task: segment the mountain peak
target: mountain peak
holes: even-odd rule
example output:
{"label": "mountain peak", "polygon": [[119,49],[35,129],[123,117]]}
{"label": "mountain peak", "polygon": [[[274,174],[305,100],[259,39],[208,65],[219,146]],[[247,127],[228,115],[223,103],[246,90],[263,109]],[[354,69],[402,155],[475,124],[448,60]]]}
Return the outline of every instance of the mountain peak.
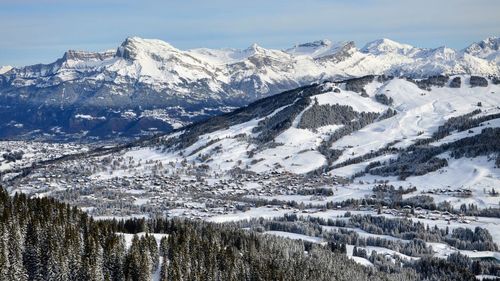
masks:
{"label": "mountain peak", "polygon": [[265,51],[265,49],[256,43],[254,43],[248,47],[245,51],[255,53],[257,53]]}
{"label": "mountain peak", "polygon": [[484,48],[489,48],[496,51],[500,50],[500,37],[488,37],[479,43],[480,46]]}
{"label": "mountain peak", "polygon": [[291,48],[284,50],[287,54],[298,56],[304,55],[306,56],[310,56],[314,58],[318,58],[333,55],[343,50],[351,49],[355,47],[354,42],[337,42],[335,43],[327,39],[324,39],[311,42],[298,44]]}
{"label": "mountain peak", "polygon": [[415,48],[410,45],[397,42],[386,38],[382,38],[368,43],[361,49],[362,52],[369,53],[377,55],[388,53],[407,54],[411,50]]}
{"label": "mountain peak", "polygon": [[8,65],[6,66],[0,66],[0,74],[3,74],[11,70],[12,68],[13,70],[13,67]]}
{"label": "mountain peak", "polygon": [[296,45],[296,47],[311,48],[324,47],[332,45],[332,41],[331,41],[327,39],[323,39],[321,40],[317,40],[312,42],[304,43]]}
{"label": "mountain peak", "polygon": [[142,53],[151,54],[159,54],[168,52],[172,52],[178,51],[175,47],[164,41],[156,39],[146,39],[138,37],[127,37],[117,50],[116,55],[128,59],[136,59],[138,55]]}
{"label": "mountain peak", "polygon": [[493,61],[500,61],[500,37],[489,37],[479,42],[475,42],[463,50],[464,52],[474,56]]}

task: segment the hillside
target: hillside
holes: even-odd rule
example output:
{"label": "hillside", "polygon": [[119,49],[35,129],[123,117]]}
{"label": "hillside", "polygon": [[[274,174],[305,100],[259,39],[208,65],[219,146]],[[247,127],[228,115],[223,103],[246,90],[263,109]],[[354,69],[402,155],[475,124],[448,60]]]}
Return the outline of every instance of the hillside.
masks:
{"label": "hillside", "polygon": [[[429,190],[451,187],[471,190],[475,194],[498,187],[499,182],[500,145],[499,140],[500,110],[499,86],[485,79],[487,86],[470,85],[478,78],[467,76],[439,77],[417,81],[379,76],[368,76],[363,78],[334,83],[330,82],[304,87],[257,101],[242,109],[189,126],[124,153],[122,157],[151,162],[158,161],[179,167],[184,161],[210,174],[224,174],[239,170],[257,173],[288,172],[299,174],[328,174],[356,179],[361,182],[383,181],[388,180],[394,185],[415,186]],[[496,206],[495,200],[484,193],[482,206]]]}
{"label": "hillside", "polygon": [[[60,169],[62,174],[74,174],[70,181],[82,176],[96,182],[112,180],[117,177],[129,175],[157,176],[185,174],[217,179],[222,175],[231,178],[236,174],[290,173],[305,176],[318,175],[348,179],[359,191],[348,194],[352,198],[359,198],[371,193],[370,183],[377,182],[408,188],[418,187],[419,192],[431,196],[439,202],[446,200],[456,207],[464,203],[463,197],[446,195],[467,195],[467,202],[477,204],[480,208],[496,207],[498,203],[492,193],[500,183],[499,158],[500,87],[497,80],[476,76],[437,76],[422,80],[372,76],[306,86],[262,99],[234,111],[178,129],[171,133],[99,152],[69,158],[49,169],[51,174]],[[37,181],[37,175],[44,175],[43,168],[26,181]],[[32,193],[31,183],[17,188]],[[5,180],[19,172],[5,170]],[[12,166],[6,158],[6,167]],[[18,163],[30,162],[24,159]],[[23,154],[13,151],[13,155]]]}

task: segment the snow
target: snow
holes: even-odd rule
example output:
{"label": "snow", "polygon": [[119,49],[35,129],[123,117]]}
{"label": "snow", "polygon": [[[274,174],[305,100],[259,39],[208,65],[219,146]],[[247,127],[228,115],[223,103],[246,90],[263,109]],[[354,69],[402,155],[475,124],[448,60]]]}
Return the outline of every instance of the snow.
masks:
{"label": "snow", "polygon": [[374,266],[370,261],[364,258],[356,256],[351,256],[350,258],[353,260],[357,263],[365,266],[372,267]]}
{"label": "snow", "polygon": [[267,218],[280,217],[290,212],[289,210],[275,210],[264,207],[260,207],[258,208],[253,208],[248,211],[241,213],[222,215],[214,216],[207,219],[207,221],[219,223],[225,222],[236,221],[248,220],[254,218]]}
{"label": "snow", "polygon": [[500,37],[490,37],[480,42],[473,43],[463,51],[474,56],[485,59],[498,63],[500,62]]}
{"label": "snow", "polygon": [[[419,193],[429,191],[436,189],[455,189],[459,188],[464,189],[468,189],[472,191],[472,196],[467,198],[449,196],[451,195],[425,194],[434,198],[436,202],[448,201],[454,208],[459,208],[461,204],[476,204],[479,208],[498,207],[498,197],[492,197],[487,193],[493,188],[498,189],[500,185],[500,170],[494,167],[496,163],[486,156],[482,156],[473,158],[464,158],[454,159],[445,154],[440,157],[448,160],[448,166],[433,172],[420,176],[412,176],[403,181],[388,177],[384,178],[369,175],[358,178],[359,181],[372,182],[376,179],[380,179],[389,180],[389,184],[396,186],[416,186]],[[340,174],[348,169],[344,168],[333,170],[332,173],[338,172]],[[349,174],[357,170],[345,172],[343,174]],[[416,194],[410,194],[405,197],[413,196]]]}
{"label": "snow", "polygon": [[383,247],[369,246],[365,246],[367,247],[359,247],[367,250],[368,257],[370,255],[372,251],[376,252],[378,254],[387,254],[391,256],[397,255],[398,256],[404,259],[409,260],[416,260],[420,259],[418,257],[414,257],[399,253],[399,252]]}
{"label": "snow", "polygon": [[500,252],[484,251],[459,250],[444,243],[426,242],[426,244],[432,247],[435,252],[435,257],[443,258],[447,258],[450,254],[458,252],[463,255],[465,255],[472,259],[485,258],[491,258],[500,261]]}
{"label": "snow", "polygon": [[377,238],[394,241],[401,241],[406,243],[410,241],[398,238],[388,235],[382,235],[369,233],[361,229],[357,228],[342,227],[330,226],[321,226],[324,230],[331,231],[337,231],[340,229],[342,229],[350,231],[354,231],[358,233],[359,237],[363,238],[374,237],[372,238]]}
{"label": "snow", "polygon": [[289,201],[303,202],[305,204],[311,204],[315,206],[325,206],[329,202],[341,202],[353,198],[364,198],[372,195],[371,186],[364,189],[357,186],[349,185],[351,186],[334,187],[324,186],[324,188],[333,188],[334,195],[325,197],[321,196],[301,195],[284,195],[262,196],[247,196],[252,199],[253,197],[271,200],[276,199],[276,200]]}
{"label": "snow", "polygon": [[484,275],[476,275],[476,278],[479,280],[494,280],[498,279],[498,276],[490,275],[486,275],[482,274]]}
{"label": "snow", "polygon": [[402,44],[389,39],[384,38],[367,43],[361,50],[362,52],[369,53],[376,55],[384,54],[389,53],[394,53],[404,55],[408,53],[415,48],[410,45],[406,44]]}
{"label": "snow", "polygon": [[[500,252],[485,251],[481,251],[459,250],[454,247],[448,245],[444,243],[434,242],[426,242],[426,245],[432,247],[432,250],[435,252],[434,257],[442,258],[446,259],[450,254],[458,252],[471,258],[491,258],[496,259],[500,261]],[[410,242],[406,240],[388,235],[380,235],[369,233],[361,229],[357,228],[342,227],[326,226],[322,226],[322,228],[328,231],[343,229],[349,230],[357,232],[360,237],[365,238],[371,237],[394,241],[400,241],[404,243]],[[396,252],[387,248],[379,247],[368,246],[363,248],[367,250],[369,256],[371,251],[375,251],[378,253],[387,253],[392,255]],[[397,254],[404,258],[409,259],[417,259],[416,257],[412,257],[398,253]],[[352,254],[352,245],[347,247],[348,252],[348,256]]]}
{"label": "snow", "polygon": [[285,50],[285,52],[294,56],[306,56],[314,58],[319,58],[335,54],[339,52],[348,42],[342,42],[334,43],[327,39],[323,39],[309,43],[298,44],[291,48]]}
{"label": "snow", "polygon": [[75,118],[79,119],[92,120],[105,120],[105,117],[95,117],[90,115],[84,114],[77,114],[76,113]]}
{"label": "snow", "polygon": [[[134,235],[136,235],[140,238],[146,235],[146,233],[145,232],[141,232],[136,234],[122,233],[115,233],[124,237],[125,241],[125,245],[126,249],[129,249],[132,244],[132,242]],[[164,237],[168,237],[168,234],[158,233],[147,233],[147,235],[152,235],[155,239],[159,247],[162,238]]]}
{"label": "snow", "polygon": [[9,71],[14,67],[10,66],[0,66],[0,75],[5,73]]}
{"label": "snow", "polygon": [[266,234],[273,235],[285,238],[297,240],[301,240],[316,243],[320,243],[324,241],[321,238],[310,236],[299,234],[287,232],[279,231],[265,231],[264,233]]}
{"label": "snow", "polygon": [[[376,40],[359,50],[350,42],[333,43],[327,39],[297,45],[285,51],[264,48],[255,44],[246,49],[212,49],[202,48],[190,50],[180,50],[166,42],[159,40],[130,37],[125,40],[118,49],[99,53],[76,51],[68,51],[59,63],[44,65],[36,70],[20,68],[13,84],[19,86],[35,85],[39,87],[50,87],[65,81],[82,79],[94,82],[101,81],[113,82],[115,85],[128,84],[134,81],[146,84],[159,91],[166,89],[182,96],[193,95],[191,83],[203,84],[209,94],[195,93],[196,98],[206,98],[213,95],[223,99],[222,93],[230,86],[232,96],[242,94],[238,87],[241,83],[254,82],[255,94],[269,95],[272,85],[280,84],[292,86],[298,86],[318,81],[375,74],[422,76],[442,74],[459,74],[500,75],[499,60],[497,39],[488,39],[466,52],[442,47],[431,49],[422,49],[384,39]],[[0,71],[0,75],[10,68],[4,66]],[[126,95],[118,90],[111,93],[118,95]]]}
{"label": "snow", "polygon": [[352,107],[354,111],[361,112],[375,112],[380,113],[386,111],[388,107],[379,103],[372,99],[361,97],[360,94],[350,91],[346,91],[344,90],[339,93],[331,92],[326,93],[313,96],[318,100],[318,104],[322,105],[325,104],[333,105],[337,104],[342,105],[346,105]]}
{"label": "snow", "polygon": [[160,120],[168,123],[175,129],[177,129],[183,127],[187,124],[180,121],[170,116],[165,109],[154,109],[150,110],[145,110],[141,112],[140,118],[148,118]]}
{"label": "snow", "polygon": [[500,118],[498,118],[481,123],[478,127],[473,128],[460,132],[456,132],[443,138],[438,141],[432,143],[429,145],[438,146],[444,144],[453,142],[463,138],[470,137],[480,134],[483,129],[488,128],[496,128],[500,127]]}
{"label": "snow", "polygon": [[[342,90],[339,94],[328,90],[337,87],[332,83],[326,83],[324,88],[327,92],[311,97],[317,99],[319,104],[342,104],[351,106],[357,111],[384,113],[389,107],[375,101],[375,94],[384,93],[395,101],[391,107],[397,110],[397,115],[384,120],[379,120],[333,143],[332,148],[343,150],[342,154],[333,164],[340,164],[354,157],[362,156],[390,145],[397,148],[404,148],[412,144],[418,139],[430,137],[447,119],[468,113],[478,108],[478,100],[482,103],[480,116],[499,113],[500,96],[492,93],[500,92],[500,86],[491,83],[486,87],[469,88],[468,83],[468,76],[460,76],[464,82],[459,89],[434,87],[429,91],[419,89],[415,84],[404,79],[393,79],[383,83],[375,81],[366,85],[365,89],[369,97],[362,97],[357,93]],[[312,130],[297,128],[303,112],[299,113],[293,122],[291,127],[285,130],[274,139],[276,145],[269,147],[259,147],[249,139],[256,136],[252,131],[263,118],[250,120],[219,131],[204,134],[192,145],[181,151],[173,150],[162,151],[150,148],[134,148],[125,153],[124,157],[131,157],[138,161],[161,161],[165,167],[171,162],[178,168],[184,158],[191,163],[207,165],[212,172],[225,172],[236,167],[260,173],[266,173],[272,170],[306,173],[319,168],[326,164],[326,158],[316,149],[327,136],[343,126],[331,125]],[[419,193],[438,188],[465,188],[473,190],[473,198],[461,198],[444,195],[432,195],[437,202],[449,201],[456,207],[464,203],[474,203],[481,208],[497,206],[498,200],[483,191],[500,186],[500,174],[490,157],[452,159],[447,155],[439,155],[448,160],[448,166],[437,171],[421,176],[413,176],[401,181],[393,177],[382,177],[367,175],[361,177],[348,187],[335,191],[335,195],[324,199],[336,202],[350,198],[363,198],[371,194],[371,185],[357,183],[360,181],[371,184],[375,180],[389,180],[389,184],[406,187],[416,186]],[[344,166],[330,171],[330,174],[348,177],[364,170],[370,162],[379,161],[383,162],[395,158],[398,154],[386,154],[356,164]],[[498,127],[500,120],[496,119],[485,122],[470,131],[456,132],[430,145],[439,145],[477,134],[486,127]],[[279,195],[271,198],[296,200],[323,205],[325,201],[298,196],[290,197]],[[111,174],[104,172],[94,175],[104,178],[125,175],[131,171],[118,170]],[[148,172],[147,165],[141,165],[136,171]],[[266,117],[269,118],[287,106],[282,106]],[[174,138],[183,132],[177,132],[166,137]],[[250,158],[249,151],[254,154]]]}
{"label": "snow", "polygon": [[[495,243],[500,244],[500,218],[484,217],[466,217],[464,218],[470,222],[468,223],[461,223],[457,221],[451,221],[449,222],[443,219],[434,220],[426,218],[425,219],[412,217],[410,219],[415,222],[419,222],[432,228],[436,226],[444,230],[447,226],[451,232],[454,228],[467,228],[473,230],[477,227],[485,228],[489,231]],[[377,213],[373,212],[351,211],[352,214],[369,214],[373,216],[383,216],[389,218],[395,218],[398,217],[390,214],[384,214],[378,215]],[[310,215],[326,218],[328,218],[329,211],[322,213],[316,213]],[[337,212],[341,216],[346,212],[344,211],[331,210]]]}
{"label": "snow", "polygon": [[256,154],[253,158],[262,160],[252,165],[250,170],[256,172],[265,172],[277,167],[276,165],[283,168],[288,171],[299,174],[308,172],[323,166],[326,162],[326,160],[322,154],[317,151],[309,150],[299,153],[300,149],[300,146],[292,146],[283,145],[273,148],[267,149]]}
{"label": "snow", "polygon": [[[448,166],[444,168],[429,174],[426,178],[420,177],[411,177],[409,183],[420,186],[424,186],[424,180],[429,188],[443,188],[451,186],[469,189],[482,194],[475,194],[475,198],[477,196],[484,197],[483,189],[490,190],[493,188],[498,188],[500,185],[500,170],[494,167],[494,164],[488,157],[483,156],[470,159],[464,158],[456,159],[452,158],[448,158]],[[494,200],[489,207],[498,207],[498,200]],[[452,198],[448,198],[449,201],[453,202]],[[484,205],[481,207],[488,207]],[[483,204],[487,204],[485,201]]]}
{"label": "snow", "polygon": [[[421,90],[413,83],[400,79],[394,79],[377,89],[370,96],[381,93],[393,98],[394,102],[393,106],[398,112],[396,116],[374,123],[335,142],[332,148],[345,150],[343,154],[334,164],[341,163],[352,157],[360,156],[379,149],[396,140],[400,142],[395,147],[401,148],[406,147],[418,139],[430,137],[447,119],[468,113],[478,108],[477,104],[479,100],[484,105],[480,108],[491,113],[500,111],[497,107],[500,102],[500,96],[491,93],[500,91],[500,87],[490,83],[488,87],[480,88],[472,88],[465,86],[459,89],[433,87],[430,92]],[[496,126],[497,121],[491,122],[489,126]]]}

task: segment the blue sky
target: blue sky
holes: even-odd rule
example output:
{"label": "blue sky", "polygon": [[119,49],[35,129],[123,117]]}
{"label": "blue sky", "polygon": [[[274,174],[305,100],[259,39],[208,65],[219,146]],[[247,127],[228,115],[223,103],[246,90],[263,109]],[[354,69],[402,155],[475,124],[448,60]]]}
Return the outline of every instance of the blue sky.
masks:
{"label": "blue sky", "polygon": [[181,49],[204,47],[220,48],[224,47],[245,48],[255,42],[267,48],[286,48],[296,43],[326,38],[335,41],[354,40],[359,47],[370,41],[384,37],[421,47],[437,47],[443,45],[460,49],[474,41],[478,41],[490,36],[500,36],[500,0],[393,0],[253,0],[249,1],[229,0],[184,0],[180,1],[156,0],[0,0],[0,65],[21,65],[52,62],[63,54],[66,49],[89,50],[115,49],[127,36],[162,39]]}

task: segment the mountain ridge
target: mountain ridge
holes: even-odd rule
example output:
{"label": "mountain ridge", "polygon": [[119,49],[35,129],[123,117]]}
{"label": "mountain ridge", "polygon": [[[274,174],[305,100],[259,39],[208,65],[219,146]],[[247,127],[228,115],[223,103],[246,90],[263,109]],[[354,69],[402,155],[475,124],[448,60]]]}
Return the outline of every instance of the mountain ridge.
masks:
{"label": "mountain ridge", "polygon": [[[75,134],[79,136],[96,135],[101,137],[104,132],[109,131],[109,137],[115,134],[138,136],[172,129],[249,103],[258,99],[298,87],[328,80],[335,80],[372,75],[385,75],[418,79],[439,75],[478,75],[486,77],[499,77],[500,67],[498,61],[473,56],[488,53],[487,58],[492,58],[497,50],[491,38],[460,51],[443,47],[432,49],[417,48],[386,39],[377,40],[367,44],[364,48],[358,49],[352,41],[335,43],[328,40],[321,40],[300,44],[285,50],[266,49],[255,44],[246,49],[206,49],[180,50],[162,40],[128,37],[117,49],[102,52],[68,51],[61,58],[50,64],[41,64],[4,70],[0,77],[0,101],[3,105],[0,115],[6,122],[0,125],[4,132],[0,137],[21,136],[32,138],[31,132],[39,130],[36,135],[61,132],[61,139]],[[72,120],[62,124],[60,118]],[[30,112],[30,117],[18,112]],[[82,120],[81,116],[91,116]]]}

